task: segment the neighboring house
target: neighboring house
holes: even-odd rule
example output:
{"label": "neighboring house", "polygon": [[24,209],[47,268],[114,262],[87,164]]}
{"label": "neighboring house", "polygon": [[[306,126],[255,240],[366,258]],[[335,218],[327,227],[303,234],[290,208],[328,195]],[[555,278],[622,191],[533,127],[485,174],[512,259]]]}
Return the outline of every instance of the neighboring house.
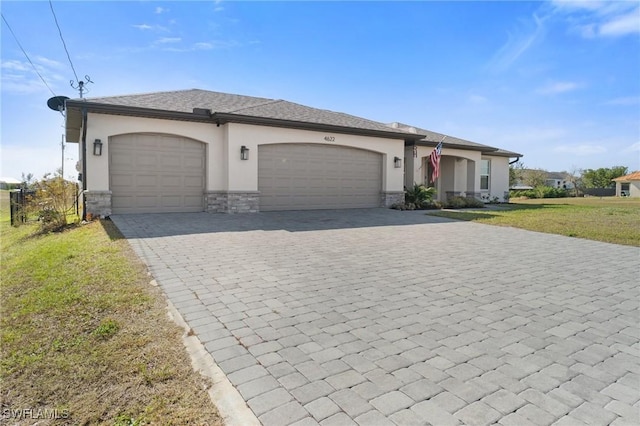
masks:
{"label": "neighboring house", "polygon": [[[424,182],[424,175],[411,154],[416,146],[418,158],[428,157],[434,146],[433,133],[400,125],[388,125],[346,114],[313,108],[286,101],[195,90],[189,90],[66,101],[66,141],[79,143],[85,213],[104,216],[121,213],[188,212],[251,212],[281,210],[387,207],[403,200],[405,183]],[[444,143],[441,178],[437,184],[440,195],[457,192],[470,196],[498,196],[501,200],[508,188],[508,158],[521,155],[450,137]],[[405,156],[406,175],[402,163]]]}
{"label": "neighboring house", "polygon": [[14,178],[8,177],[1,177],[0,180],[0,189],[5,189],[3,190],[19,188],[22,182]]}
{"label": "neighboring house", "polygon": [[567,180],[567,174],[560,172],[548,172],[547,175],[546,185],[554,188],[565,189],[575,189],[574,185],[571,181]]}
{"label": "neighboring house", "polygon": [[616,185],[616,196],[621,196],[640,197],[640,171],[636,171],[628,175],[620,177],[613,179]]}

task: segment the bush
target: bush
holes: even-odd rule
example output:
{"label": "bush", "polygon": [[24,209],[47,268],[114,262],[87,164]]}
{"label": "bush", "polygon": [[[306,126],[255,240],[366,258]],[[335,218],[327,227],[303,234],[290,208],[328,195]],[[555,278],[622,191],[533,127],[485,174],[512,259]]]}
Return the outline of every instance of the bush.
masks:
{"label": "bush", "polygon": [[40,222],[42,231],[46,232],[58,230],[64,228],[67,224],[67,215],[72,214],[75,200],[75,184],[64,179],[58,174],[54,175],[46,174],[42,179],[33,183],[33,194],[29,196],[27,203],[26,210],[27,215],[36,216]]}
{"label": "bush", "polygon": [[414,184],[414,186],[410,188],[405,188],[405,199],[404,203],[396,203],[391,206],[392,209],[401,210],[415,210],[434,209],[439,208],[433,201],[433,197],[436,192],[435,188],[426,186],[421,184]]}
{"label": "bush", "polygon": [[470,198],[458,196],[454,196],[449,198],[446,202],[443,207],[452,209],[469,208],[484,208],[485,206],[483,202],[475,198]]}
{"label": "bush", "polygon": [[539,186],[535,188],[530,190],[514,190],[510,191],[510,198],[563,198],[568,196],[567,190],[561,188],[557,188],[546,186]]}

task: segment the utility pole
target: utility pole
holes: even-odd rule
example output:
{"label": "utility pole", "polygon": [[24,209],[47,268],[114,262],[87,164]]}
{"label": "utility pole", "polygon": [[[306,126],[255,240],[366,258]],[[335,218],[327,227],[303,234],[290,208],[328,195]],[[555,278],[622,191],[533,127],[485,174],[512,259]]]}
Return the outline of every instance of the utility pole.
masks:
{"label": "utility pole", "polygon": [[64,153],[65,148],[64,139],[64,135],[65,134],[61,135],[61,151],[62,155],[61,160],[62,160],[61,167],[61,176],[64,181],[64,164],[65,160]]}

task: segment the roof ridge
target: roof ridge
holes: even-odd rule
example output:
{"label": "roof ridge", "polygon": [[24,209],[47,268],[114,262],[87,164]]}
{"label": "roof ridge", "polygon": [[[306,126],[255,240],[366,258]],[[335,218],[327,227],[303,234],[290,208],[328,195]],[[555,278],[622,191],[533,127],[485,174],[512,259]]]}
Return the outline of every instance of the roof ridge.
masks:
{"label": "roof ridge", "polygon": [[[133,93],[118,95],[103,96],[97,97],[85,98],[85,100],[92,101],[90,100],[109,98],[131,97],[136,96],[154,95],[163,94],[177,93],[181,92],[200,91],[205,91],[201,89],[192,88],[190,89],[181,89],[173,90],[157,91],[147,92]],[[79,99],[81,98],[76,98]]]}
{"label": "roof ridge", "polygon": [[[258,104],[240,108],[236,110],[230,111],[228,112],[231,113],[237,113],[241,111],[248,110],[250,109],[264,106],[281,102],[286,102],[286,101],[279,99],[273,100],[275,99],[261,98],[255,98],[258,99],[267,99],[267,101]],[[242,96],[244,95],[240,95],[238,96]],[[246,96],[249,97],[251,96]]]}

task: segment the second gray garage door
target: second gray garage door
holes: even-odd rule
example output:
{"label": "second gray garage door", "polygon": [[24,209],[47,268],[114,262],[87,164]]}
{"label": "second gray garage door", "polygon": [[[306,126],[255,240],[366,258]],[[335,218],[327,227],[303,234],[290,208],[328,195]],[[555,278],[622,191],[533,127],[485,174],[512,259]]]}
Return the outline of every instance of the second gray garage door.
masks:
{"label": "second gray garage door", "polygon": [[203,143],[191,139],[171,135],[153,134],[129,134],[109,138],[110,188],[112,192],[112,210],[113,214],[124,213],[195,212],[204,211],[205,155],[205,147]]}
{"label": "second gray garage door", "polygon": [[379,207],[381,203],[382,177],[382,155],[374,152],[347,147],[317,144],[275,144],[258,146],[258,188],[260,192],[260,211]]}

